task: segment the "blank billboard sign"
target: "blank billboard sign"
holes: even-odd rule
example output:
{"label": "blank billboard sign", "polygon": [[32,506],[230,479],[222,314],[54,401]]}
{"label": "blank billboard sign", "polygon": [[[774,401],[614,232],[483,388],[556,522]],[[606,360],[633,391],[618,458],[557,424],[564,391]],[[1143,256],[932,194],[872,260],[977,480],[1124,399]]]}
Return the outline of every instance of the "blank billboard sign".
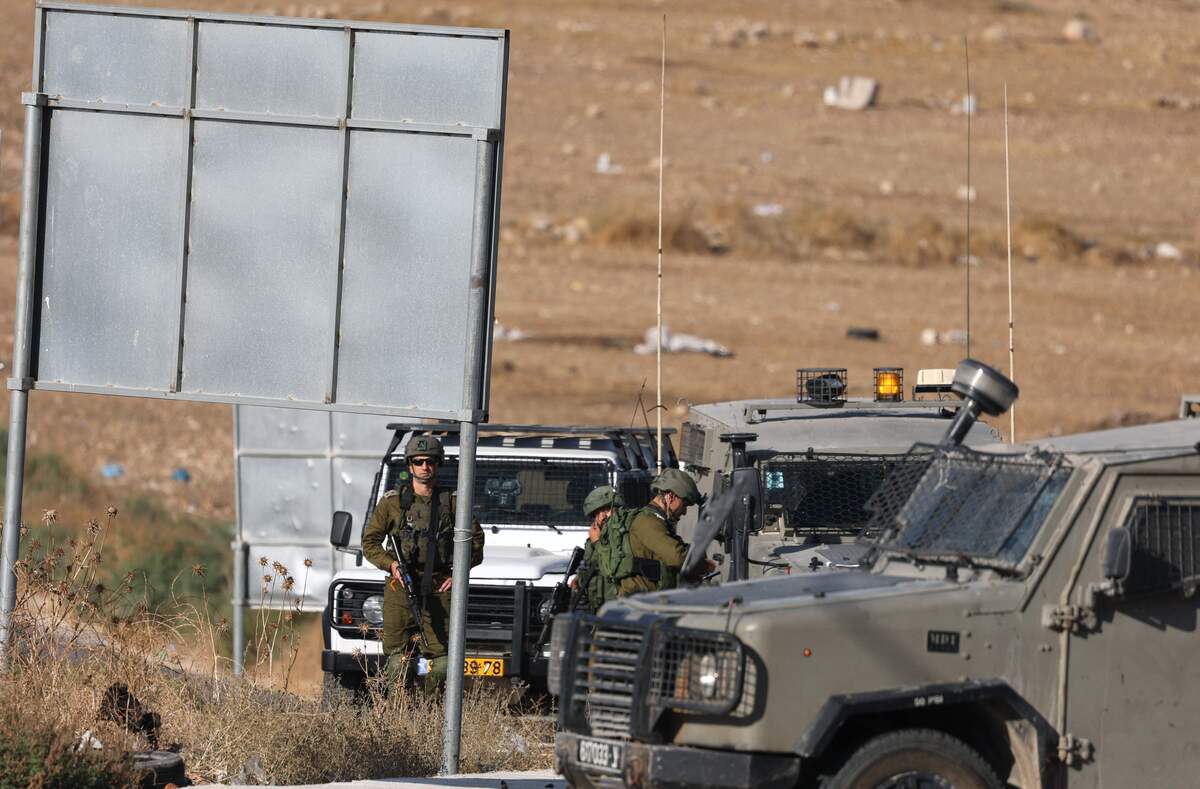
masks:
{"label": "blank billboard sign", "polygon": [[[43,221],[36,259],[33,388],[456,419],[486,407],[508,44],[507,31],[396,25],[45,3],[39,4],[33,100],[45,106]],[[471,288],[484,288],[483,307],[472,314]],[[483,354],[471,354],[471,343],[483,343]]]}
{"label": "blank billboard sign", "polygon": [[[359,545],[363,518],[380,464],[393,432],[386,427],[392,420],[384,416],[238,405],[234,410],[237,527],[236,542],[246,545],[246,551],[236,550],[235,561],[249,562],[246,603],[253,607],[287,607],[289,601],[301,597],[305,611],[319,610],[324,607],[329,581],[345,561],[328,542],[333,512],[345,509],[355,517],[351,545]],[[287,596],[277,586],[254,582],[264,574],[273,575],[273,563],[280,562],[298,582]],[[266,558],[268,570],[258,572],[258,560]]]}

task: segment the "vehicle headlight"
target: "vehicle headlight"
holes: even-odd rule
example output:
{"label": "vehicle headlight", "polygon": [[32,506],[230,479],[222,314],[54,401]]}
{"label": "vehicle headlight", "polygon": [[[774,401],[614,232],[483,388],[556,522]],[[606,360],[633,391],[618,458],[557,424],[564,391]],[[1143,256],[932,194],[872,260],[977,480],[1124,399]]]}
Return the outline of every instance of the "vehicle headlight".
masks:
{"label": "vehicle headlight", "polygon": [[539,621],[544,622],[548,621],[553,614],[553,610],[554,602],[553,597],[549,597],[541,603],[537,610],[537,614]]}
{"label": "vehicle headlight", "polygon": [[377,627],[382,627],[384,619],[383,614],[383,599],[382,595],[371,595],[364,600],[362,607],[362,611],[363,617],[368,624]]}
{"label": "vehicle headlight", "polygon": [[702,656],[698,662],[697,682],[700,694],[705,700],[711,700],[715,698],[718,690],[720,677],[716,654],[709,653]]}
{"label": "vehicle headlight", "polygon": [[731,634],[686,628],[671,628],[663,631],[654,651],[651,691],[661,706],[684,712],[707,714],[725,714],[735,708],[741,699],[744,675],[744,651],[741,642]]}

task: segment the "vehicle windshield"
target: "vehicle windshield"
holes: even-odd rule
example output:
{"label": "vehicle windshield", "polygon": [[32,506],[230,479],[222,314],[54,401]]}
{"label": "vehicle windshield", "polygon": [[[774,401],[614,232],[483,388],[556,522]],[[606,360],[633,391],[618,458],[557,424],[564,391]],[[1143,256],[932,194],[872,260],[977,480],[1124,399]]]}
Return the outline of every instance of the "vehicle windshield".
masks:
{"label": "vehicle windshield", "polygon": [[1021,456],[981,453],[959,447],[934,449],[923,463],[901,469],[889,478],[867,505],[874,513],[867,530],[877,535],[880,548],[927,560],[964,560],[992,566],[1014,568],[1019,564],[1062,491],[1072,470],[1061,455],[1035,454]]}
{"label": "vehicle windshield", "polygon": [[767,507],[783,516],[787,528],[806,532],[856,537],[870,520],[871,514],[866,508],[867,501],[897,466],[922,463],[924,458],[907,455],[863,455],[836,453],[809,452],[777,455],[760,464]]}
{"label": "vehicle windshield", "polygon": [[[583,501],[589,492],[598,486],[611,484],[610,463],[604,460],[578,460],[566,459],[477,457],[474,491],[474,512],[480,523],[491,525],[548,525],[556,527],[586,527],[588,523],[582,512]],[[453,488],[457,486],[458,464],[456,458],[448,457],[437,473],[439,486]]]}

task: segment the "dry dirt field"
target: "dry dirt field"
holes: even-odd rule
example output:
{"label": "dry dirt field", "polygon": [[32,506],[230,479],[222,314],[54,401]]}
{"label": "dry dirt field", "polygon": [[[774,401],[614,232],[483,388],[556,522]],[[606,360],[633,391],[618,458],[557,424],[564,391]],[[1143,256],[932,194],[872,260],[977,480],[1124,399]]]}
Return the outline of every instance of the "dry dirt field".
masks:
{"label": "dry dirt field", "polygon": [[[720,2],[713,0],[575,3],[547,0],[428,5],[372,0],[306,4],[197,0],[202,9],[509,27],[512,41],[497,318],[530,339],[496,344],[492,396],[494,421],[629,422],[644,381],[653,400],[653,358],[631,352],[654,317],[654,241],[661,18],[668,14],[665,321],[672,329],[712,338],[733,350],[733,358],[673,354],[664,360],[665,397],[671,422],[679,422],[685,402],[789,394],[797,366],[845,366],[855,395],[865,393],[872,366],[951,367],[965,354],[962,345],[922,345],[921,331],[966,329],[963,237],[966,175],[966,117],[953,109],[966,93],[963,36],[970,42],[972,87],[979,104],[972,131],[973,239],[971,349],[976,356],[1007,369],[1002,89],[1008,84],[1012,165],[1020,436],[1171,416],[1183,391],[1200,391],[1200,346],[1195,336],[1200,260],[1200,4],[1193,0],[1084,4],[1055,0]],[[30,408],[32,448],[60,450],[80,472],[95,479],[104,462],[121,462],[127,473],[112,492],[156,493],[191,511],[232,519],[231,417],[229,407],[34,393]],[[0,0],[0,357],[10,349],[21,141],[20,90],[28,89],[33,15],[29,0]],[[859,114],[822,107],[822,90],[843,75],[873,76],[883,83],[878,107]],[[1068,42],[1063,26],[1085,6],[1094,39]],[[877,327],[877,343],[847,339],[851,326]],[[177,465],[192,470],[187,487],[167,479]],[[1162,241],[1175,246],[1180,258],[1154,256]],[[754,207],[777,203],[778,216],[756,217]],[[610,173],[596,172],[600,154],[608,154]]]}

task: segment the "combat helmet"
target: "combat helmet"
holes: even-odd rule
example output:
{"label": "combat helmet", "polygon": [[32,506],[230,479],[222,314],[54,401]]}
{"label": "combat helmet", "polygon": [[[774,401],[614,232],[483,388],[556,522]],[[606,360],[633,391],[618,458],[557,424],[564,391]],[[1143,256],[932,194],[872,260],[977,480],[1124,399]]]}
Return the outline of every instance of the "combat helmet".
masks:
{"label": "combat helmet", "polygon": [[702,498],[695,482],[689,475],[680,469],[669,468],[662,471],[651,483],[651,490],[657,492],[672,492],[690,505],[698,505],[702,503]]}
{"label": "combat helmet", "polygon": [[429,435],[415,435],[407,442],[404,453],[405,460],[408,461],[415,457],[430,457],[440,462],[444,459],[444,450],[442,444],[436,437]]}
{"label": "combat helmet", "polygon": [[586,517],[590,518],[598,511],[604,508],[620,506],[622,502],[619,493],[610,485],[603,485],[592,490],[585,498],[583,504],[583,512]]}

